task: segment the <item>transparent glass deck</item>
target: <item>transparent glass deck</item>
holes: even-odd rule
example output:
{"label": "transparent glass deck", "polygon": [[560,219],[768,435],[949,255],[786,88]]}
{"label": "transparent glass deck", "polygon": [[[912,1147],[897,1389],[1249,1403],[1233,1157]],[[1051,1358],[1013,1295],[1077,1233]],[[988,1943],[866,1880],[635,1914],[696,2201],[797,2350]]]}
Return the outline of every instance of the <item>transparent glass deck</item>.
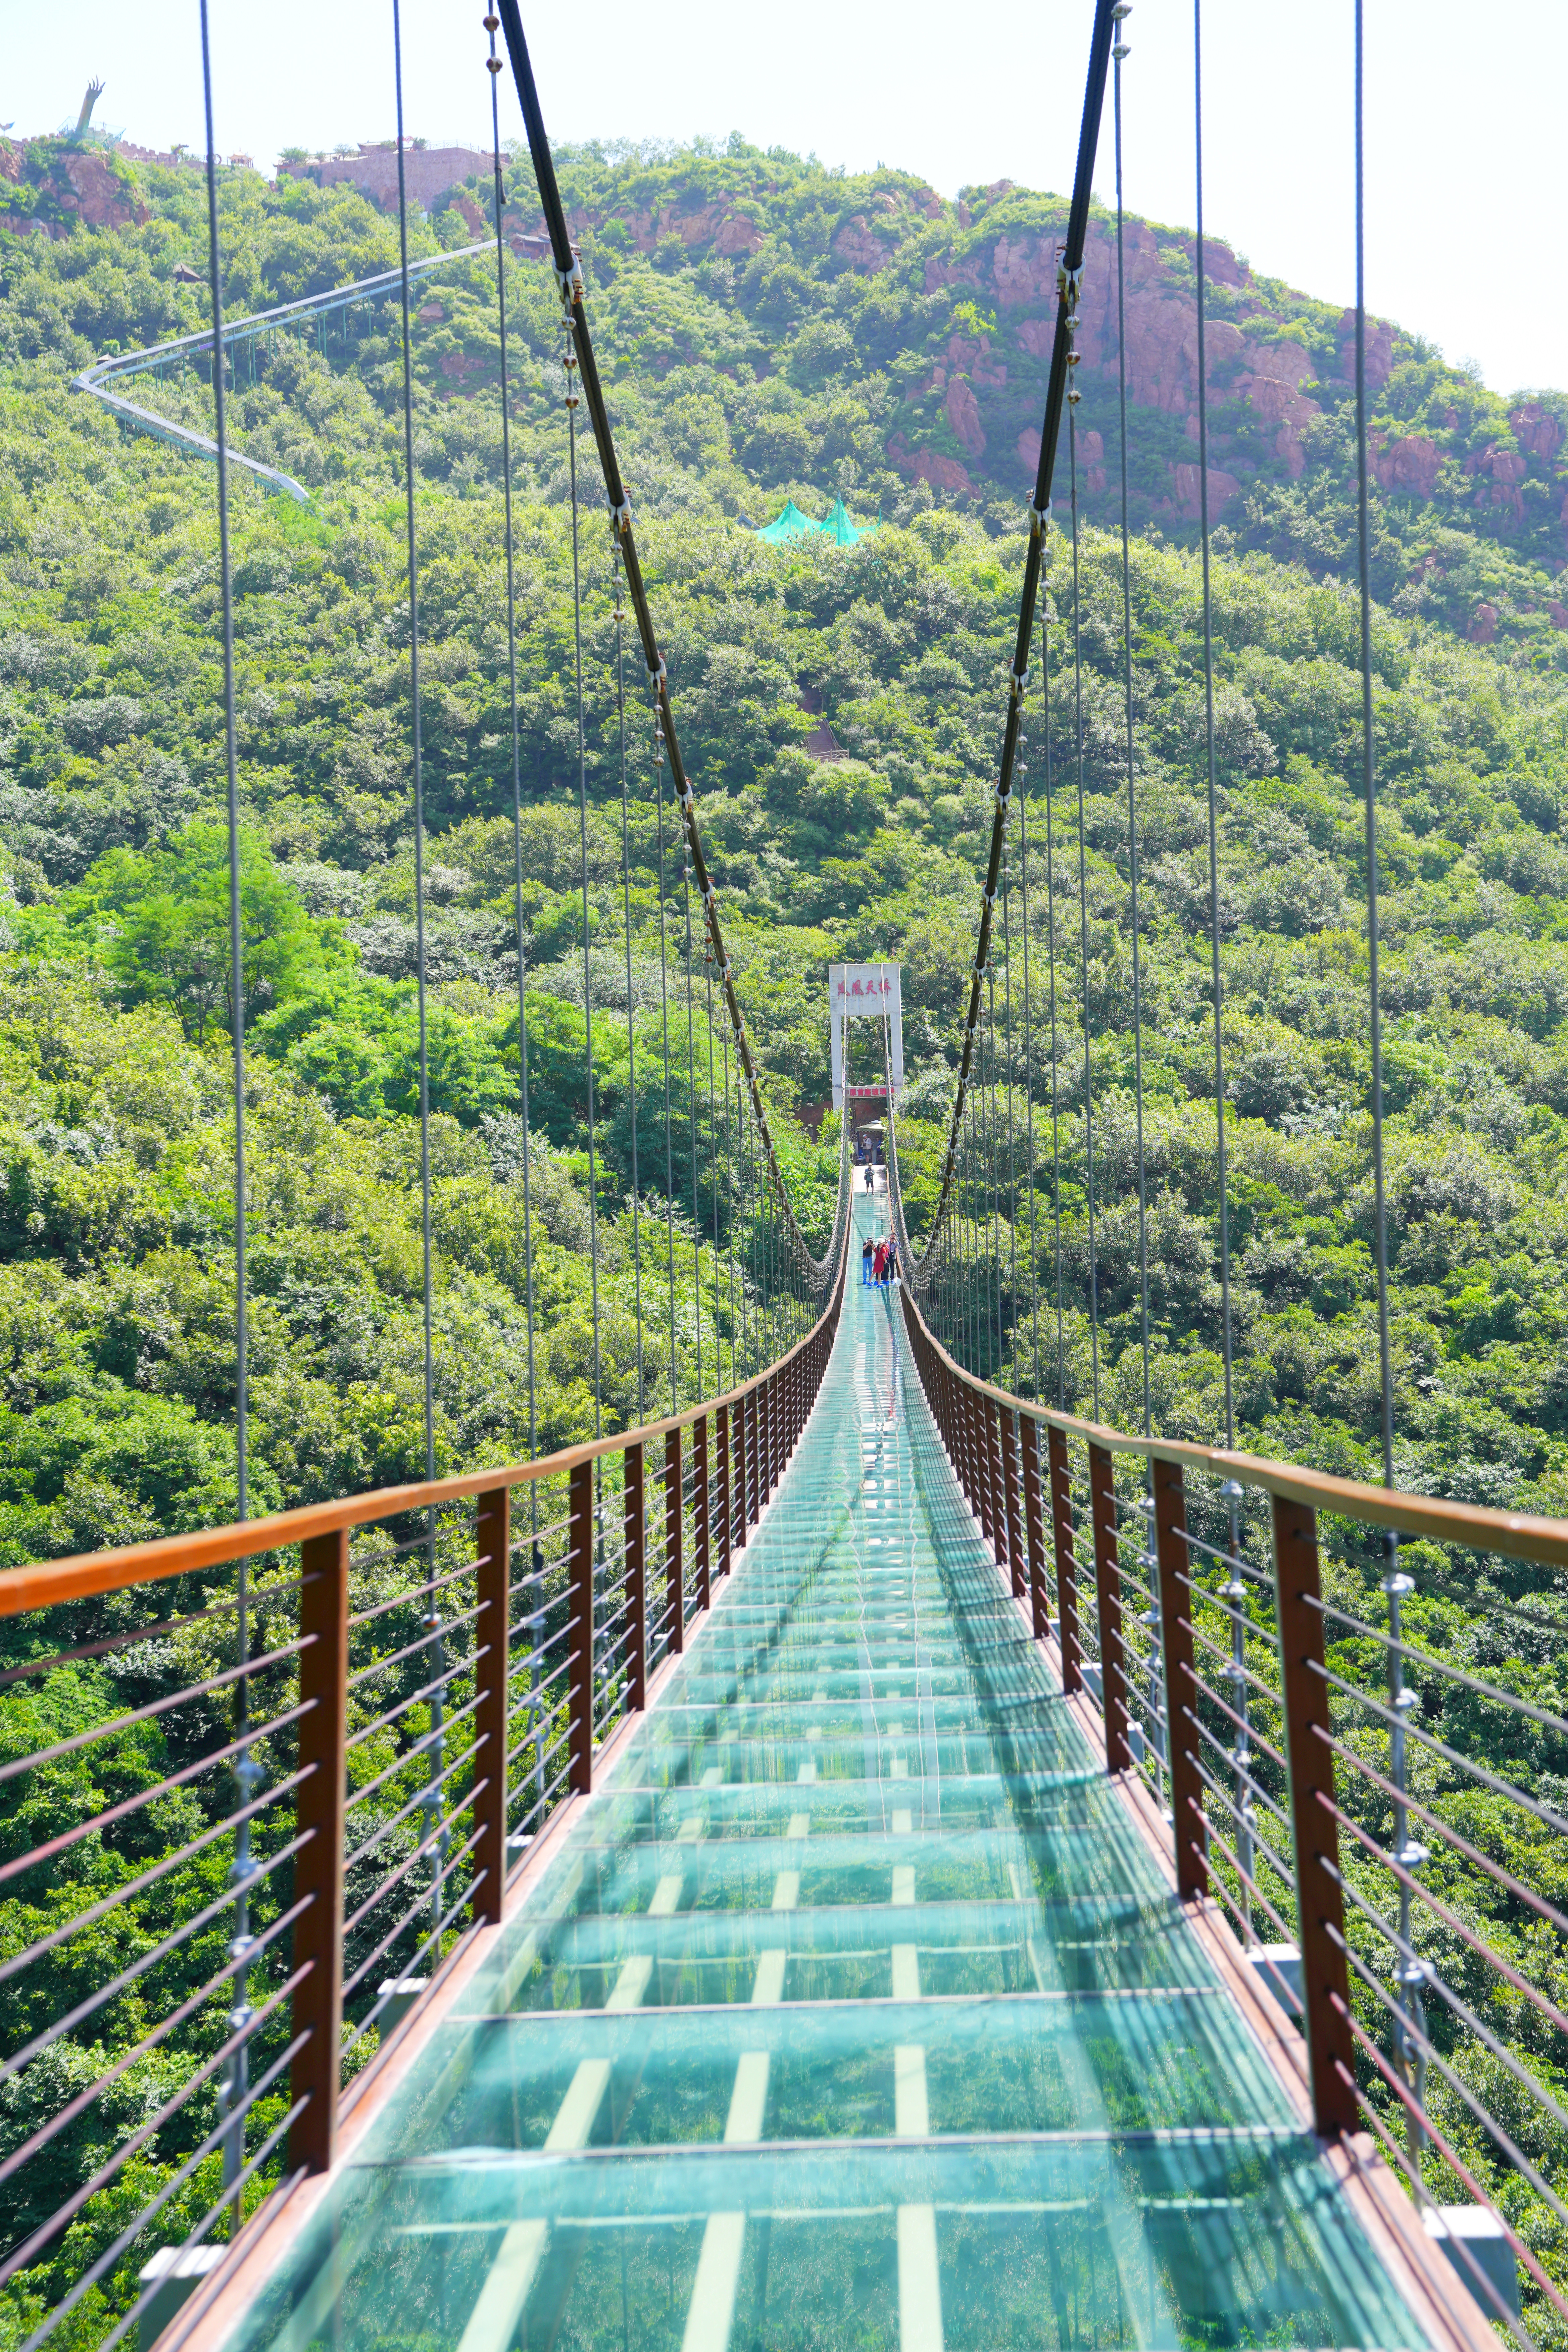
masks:
{"label": "transparent glass deck", "polygon": [[[1016,2346],[1417,2346],[1424,2342],[1050,1684],[952,1478],[909,1360],[895,1294],[855,1286],[819,1403],[780,1491],[683,1660],[552,1864],[234,2339],[233,2352],[450,2346],[457,2352],[998,2352]],[[886,1216],[881,1195],[855,1202],[861,1230]]]}

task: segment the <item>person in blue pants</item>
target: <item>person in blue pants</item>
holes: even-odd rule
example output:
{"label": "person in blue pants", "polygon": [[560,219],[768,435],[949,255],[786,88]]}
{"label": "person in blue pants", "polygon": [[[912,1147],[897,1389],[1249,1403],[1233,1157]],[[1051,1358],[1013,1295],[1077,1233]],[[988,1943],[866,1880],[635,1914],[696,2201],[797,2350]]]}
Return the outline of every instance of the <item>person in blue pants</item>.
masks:
{"label": "person in blue pants", "polygon": [[862,1285],[867,1287],[871,1284],[874,1252],[874,1243],[868,1236],[864,1243],[862,1254]]}

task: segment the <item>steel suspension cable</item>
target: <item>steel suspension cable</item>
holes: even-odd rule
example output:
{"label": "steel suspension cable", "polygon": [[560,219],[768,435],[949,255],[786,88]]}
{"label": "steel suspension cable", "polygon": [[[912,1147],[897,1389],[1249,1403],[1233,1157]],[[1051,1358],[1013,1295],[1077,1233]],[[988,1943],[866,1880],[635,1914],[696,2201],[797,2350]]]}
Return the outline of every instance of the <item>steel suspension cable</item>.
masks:
{"label": "steel suspension cable", "polygon": [[[1372,663],[1370,515],[1366,353],[1364,161],[1364,0],[1354,0],[1355,357],[1360,644],[1364,817],[1367,860],[1367,923],[1375,1244],[1381,1386],[1380,1434],[1384,1486],[1394,1486],[1394,1400],[1388,1286],[1380,966],[1377,796]],[[1415,1580],[1399,1570],[1399,1534],[1390,1528],[1383,1534],[1384,1574],[1380,1581],[1390,1612],[1387,1664],[1392,1780],[1395,1788],[1393,1858],[1399,1865],[1399,2000],[1415,2031],[1394,2028],[1394,2063],[1424,2105],[1426,2036],[1421,1986],[1426,1972],[1412,1946],[1412,1874],[1427,1856],[1411,1834],[1405,1797],[1408,1766],[1405,1719],[1418,1701],[1407,1685],[1402,1633],[1402,1599],[1415,1589]],[[1407,2121],[1412,2160],[1418,2163],[1425,2135],[1412,2116]]]}
{"label": "steel suspension cable", "polygon": [[[228,880],[227,902],[232,1094],[235,1118],[234,1231],[237,1520],[248,1520],[248,1402],[247,1188],[245,1086],[245,995],[231,546],[222,296],[210,30],[207,0],[201,0],[200,19],[205,115],[209,283],[213,341],[213,375],[223,648]],[[264,1774],[245,1741],[249,1724],[249,1559],[237,1562],[236,1609],[237,1656],[241,1670],[235,1684],[234,1734],[240,1745],[232,1769],[239,1815],[230,1874],[235,1892],[233,1956],[239,1957],[249,1945],[249,1891],[252,1881],[250,1801]],[[248,2082],[248,2038],[241,2038],[218,2089],[219,2113],[236,2117],[222,2144],[222,2181],[225,2191],[235,2191],[245,2160],[244,2105]],[[252,2020],[243,1958],[234,1979],[233,2026],[237,2032]],[[241,2216],[237,2203],[231,2224],[237,2234]]]}
{"label": "steel suspension cable", "polygon": [[584,671],[580,526],[576,446],[577,375],[579,365],[574,337],[574,321],[568,320],[564,362],[567,383],[564,404],[567,415],[574,602],[574,639],[576,706],[584,1004],[584,1066],[586,1094],[595,1425],[595,1441],[602,1435],[602,1375],[598,1269],[596,1155],[590,914],[586,814],[585,695]]}
{"label": "steel suspension cable", "polygon": [[[1131,614],[1131,588],[1121,87],[1126,45],[1119,40],[1113,47],[1113,105],[1116,202],[1119,408],[1125,731],[1128,776],[1128,824],[1135,1071],[1135,1139],[1137,1158],[1143,1433],[1152,1434],[1148,1223],[1142,1035],[1142,986],[1139,885],[1140,851],[1137,817]],[[1116,14],[1119,24],[1131,12],[1130,0],[1117,0]],[[1152,1457],[1147,1469],[1152,1492]]]}
{"label": "steel suspension cable", "polygon": [[1093,1081],[1089,952],[1089,918],[1082,698],[1081,611],[1076,436],[1076,385],[1072,395],[1075,404],[1069,411],[1069,451],[1073,604],[1074,715],[1078,809],[1080,951],[1084,1052],[1084,1108],[1093,1413],[1098,1422],[1100,1411],[1098,1276],[1093,1129]]}
{"label": "steel suspension cable", "polygon": [[631,1199],[638,1422],[646,1412],[640,1253],[640,1212],[638,1151],[638,1105],[636,1056],[636,1017],[632,961],[632,927],[629,891],[629,822],[626,728],[624,665],[624,605],[619,548],[612,544],[612,579],[616,645],[616,699],[619,743],[622,851],[623,912],[625,939],[628,1068],[627,1087],[630,1110]]}
{"label": "steel suspension cable", "polygon": [[736,1385],[738,1378],[736,1349],[740,1332],[737,1315],[735,1249],[736,1210],[736,1181],[734,1139],[731,1119],[731,1076],[728,1028],[722,1032],[722,1063],[725,1110],[724,1135],[725,1174],[725,1204],[730,1323],[731,1387]]}
{"label": "steel suspension cable", "polygon": [[1384,1141],[1384,1105],[1380,972],[1378,837],[1371,635],[1371,582],[1364,236],[1364,123],[1363,0],[1355,0],[1355,141],[1356,402],[1360,636],[1364,819],[1367,856],[1367,918],[1375,1235],[1381,1385],[1380,1433],[1384,1484],[1392,1488],[1394,1426]]}
{"label": "steel suspension cable", "polygon": [[[1228,1171],[1225,1102],[1220,915],[1217,862],[1217,787],[1214,700],[1212,581],[1208,491],[1208,435],[1206,385],[1206,301],[1205,258],[1201,0],[1194,0],[1194,152],[1196,194],[1196,302],[1202,563],[1204,623],[1211,953],[1215,1051],[1215,1087],[1221,1275],[1223,1355],[1226,1449],[1235,1448],[1234,1358],[1228,1210]],[[1240,1893],[1240,1912],[1248,1938],[1252,1933],[1253,1811],[1246,1768],[1249,1758],[1247,1685],[1238,1676],[1236,1685],[1238,1706],[1234,1781],[1240,1865],[1247,1877]],[[1233,1666],[1245,1667],[1244,1587],[1234,1571],[1225,1594],[1235,1604],[1232,1616]],[[1242,1487],[1233,1478],[1223,1483],[1220,1496],[1226,1505],[1231,1559],[1239,1555]]]}
{"label": "steel suspension cable", "polygon": [[1054,809],[1051,733],[1048,614],[1042,627],[1041,656],[1045,745],[1045,795],[1047,835],[1047,873],[1048,989],[1050,1009],[1054,1237],[1057,1310],[1057,1386],[1058,1409],[1065,1409],[1064,1286],[1062,1245],[1058,1066],[1058,1021],[1056,950],[1054,856]]}
{"label": "steel suspension cable", "polygon": [[720,1269],[720,1220],[719,1199],[720,1171],[715,1084],[716,1061],[711,958],[710,950],[705,959],[707,1032],[706,1043],[709,1085],[709,1144],[711,1182],[711,1255],[714,1329],[715,1390],[723,1388]]}
{"label": "steel suspension cable", "polygon": [[1225,1113],[1220,917],[1217,865],[1217,789],[1215,721],[1211,560],[1208,491],[1208,435],[1206,386],[1206,310],[1205,258],[1201,0],[1194,0],[1194,147],[1196,194],[1196,305],[1200,498],[1207,777],[1207,805],[1215,1057],[1215,1086],[1222,1302],[1226,1447],[1235,1449],[1234,1387],[1228,1213],[1227,1154]]}
{"label": "steel suspension cable", "polygon": [[673,1163],[668,995],[668,941],[665,896],[667,877],[663,793],[663,763],[666,741],[662,713],[656,700],[654,707],[655,736],[655,772],[658,876],[660,989],[666,1171],[667,1240],[669,1331],[670,1413],[679,1412],[676,1354],[675,1235],[673,1213]]}
{"label": "steel suspension cable", "polygon": [[696,1342],[696,1381],[698,1396],[703,1395],[701,1316],[702,1307],[695,1062],[692,971],[693,946],[690,908],[689,873],[683,835],[680,859],[685,929],[685,976],[688,1024],[688,1091],[693,1236],[694,1320]]}
{"label": "steel suspension cable", "polygon": [[999,1111],[997,1073],[994,955],[987,970],[987,1042],[988,1076],[984,1109],[988,1159],[989,1204],[987,1225],[987,1361],[993,1366],[992,1378],[1000,1378],[1002,1347],[1001,1249],[1001,1212],[997,1133]]}
{"label": "steel suspension cable", "polygon": [[[1017,1212],[1015,1138],[1014,1080],[1010,948],[1010,871],[1005,845],[1002,875],[1004,972],[1004,1022],[1005,1066],[1006,1177],[1010,1250],[1010,1307],[1013,1340],[1013,1387],[1017,1386]],[[1023,796],[1020,793],[1020,814]]]}
{"label": "steel suspension cable", "polygon": [[[493,25],[489,33],[498,287],[509,695],[510,725],[514,883],[514,920],[516,929],[521,1115],[521,1126],[530,1459],[537,1451],[536,1369],[526,1015],[526,952],[524,934],[520,722],[517,685],[515,550],[510,423],[510,365],[503,216],[505,197],[499,131],[499,61]],[[539,1503],[537,1480],[529,1481],[531,1531],[537,1544]],[[536,1556],[530,1565],[536,1572],[542,1563]]]}
{"label": "steel suspension cable", "polygon": [[1034,1031],[1031,996],[1028,875],[1027,790],[1019,794],[1020,877],[1024,1041],[1023,1060],[1026,1125],[1026,1154],[1030,1228],[1030,1291],[1034,1363],[1034,1396],[1040,1397],[1039,1281],[1034,1113]]}
{"label": "steel suspension cable", "polygon": [[[425,919],[423,761],[411,339],[411,313],[400,0],[392,0],[396,125],[404,453],[405,498],[414,830],[423,1298],[423,1391],[426,1478],[434,1481],[433,1283],[426,934]],[[442,1916],[442,1890],[447,1840],[443,1822],[444,1754],[444,1693],[438,1683],[431,1705],[432,1730],[426,1815],[431,1823],[432,1909],[437,1922]],[[436,1624],[437,1615],[435,1591],[437,1529],[434,1509],[426,1514],[426,1624]],[[433,1671],[437,1679],[445,1673],[444,1638],[437,1631],[431,1650]]]}

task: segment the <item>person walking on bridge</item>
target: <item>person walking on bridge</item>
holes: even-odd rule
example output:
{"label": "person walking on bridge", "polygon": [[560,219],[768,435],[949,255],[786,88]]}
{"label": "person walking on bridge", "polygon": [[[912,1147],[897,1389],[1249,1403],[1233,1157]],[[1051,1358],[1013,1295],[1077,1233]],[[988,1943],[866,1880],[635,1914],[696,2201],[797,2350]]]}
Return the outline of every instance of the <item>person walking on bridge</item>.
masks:
{"label": "person walking on bridge", "polygon": [[888,1244],[884,1238],[876,1244],[874,1259],[873,1278],[875,1284],[881,1285],[885,1278],[888,1255]]}
{"label": "person walking on bridge", "polygon": [[868,1235],[864,1244],[862,1253],[862,1286],[869,1286],[872,1279],[874,1247],[873,1240]]}

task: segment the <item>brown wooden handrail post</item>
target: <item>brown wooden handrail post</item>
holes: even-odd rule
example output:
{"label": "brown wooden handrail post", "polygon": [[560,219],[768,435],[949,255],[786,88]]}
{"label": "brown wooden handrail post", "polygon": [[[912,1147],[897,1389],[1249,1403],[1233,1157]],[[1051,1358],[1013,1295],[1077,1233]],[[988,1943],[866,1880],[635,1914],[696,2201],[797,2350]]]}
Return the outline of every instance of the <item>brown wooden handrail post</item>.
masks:
{"label": "brown wooden handrail post", "polygon": [[475,1924],[501,1924],[506,1869],[510,1666],[510,1488],[501,1487],[483,1493],[477,1501],[475,1650],[481,1654],[476,1671],[479,1685],[474,1721],[478,1748],[474,1766],[477,1787],[473,1801],[473,1826],[480,1832],[474,1853],[475,1885],[472,1915]]}
{"label": "brown wooden handrail post", "polygon": [[298,1764],[307,1773],[295,1801],[297,1831],[308,1839],[294,1861],[295,1899],[309,1894],[310,1903],[293,1927],[292,1964],[310,1969],[293,1994],[292,2032],[310,2035],[291,2063],[291,2102],[308,2101],[290,2126],[289,2164],[292,2169],[328,2172],[334,2159],[341,2067],[346,1712],[348,1646],[349,1529],[341,1529],[309,1539],[301,1546],[300,1631],[300,1699],[309,1710],[300,1718]]}
{"label": "brown wooden handrail post", "polygon": [[1069,1471],[1065,1433],[1047,1425],[1047,1457],[1064,1695],[1070,1695],[1083,1688]]}
{"label": "brown wooden handrail post", "polygon": [[667,1431],[665,1471],[666,1559],[666,1596],[668,1622],[668,1649],[674,1653],[684,1651],[683,1525],[682,1458],[681,1433],[679,1427]]}
{"label": "brown wooden handrail post", "polygon": [[743,1392],[735,1402],[731,1420],[732,1437],[734,1550],[743,1549],[746,1544],[751,1517],[749,1496],[749,1395]]}
{"label": "brown wooden handrail post", "polygon": [[1315,1511],[1276,1496],[1273,1505],[1277,1603],[1292,1824],[1297,1868],[1302,1999],[1315,2129],[1324,2137],[1354,2131],[1360,2123],[1354,2087],[1354,2047],[1349,2021],[1350,1999],[1336,1821],[1327,1806],[1334,1801],[1333,1758],[1326,1740],[1330,1732],[1329,1689],[1323,1673],[1324,1647]]}
{"label": "brown wooden handrail post", "polygon": [[704,1413],[692,1425],[694,1544],[699,1606],[704,1610],[710,1607],[711,1595],[710,1549],[710,1512],[709,1477],[709,1417]]}
{"label": "brown wooden handrail post", "polygon": [[1005,1563],[1005,1538],[1002,1507],[1000,1454],[997,1411],[993,1400],[977,1398],[977,1425],[983,1498],[983,1525],[994,1556],[1000,1566]]}
{"label": "brown wooden handrail post", "polygon": [[1026,1567],[1021,1527],[1016,1425],[1017,1415],[1010,1409],[1003,1408],[999,1421],[1003,1462],[1003,1488],[1008,1562],[1012,1591],[1016,1599],[1024,1597]]}
{"label": "brown wooden handrail post", "polygon": [[721,1578],[730,1574],[732,1513],[732,1494],[731,1475],[731,1407],[721,1404],[716,1413],[716,1481],[710,1507],[714,1514],[717,1534],[717,1573]]}
{"label": "brown wooden handrail post", "polygon": [[1029,1414],[1019,1413],[1019,1433],[1023,1479],[1024,1519],[1034,1638],[1045,1640],[1049,1633],[1049,1612],[1046,1580],[1044,1526],[1037,1424]]}
{"label": "brown wooden handrail post", "polygon": [[591,1460],[574,1466],[569,1477],[569,1534],[573,1615],[575,1620],[569,1675],[571,1786],[574,1793],[587,1795],[592,1790],[595,1604],[594,1464]]}
{"label": "brown wooden handrail post", "polygon": [[765,1381],[761,1381],[749,1394],[747,1402],[750,1482],[749,1486],[750,1502],[749,1523],[753,1526],[760,1517],[765,1496]]}
{"label": "brown wooden handrail post", "polygon": [[1090,1516],[1094,1545],[1100,1656],[1101,1700],[1109,1774],[1130,1769],[1131,1759],[1128,1733],[1128,1713],[1113,1460],[1109,1451],[1090,1442],[1089,1448]]}
{"label": "brown wooden handrail post", "polygon": [[1152,1463],[1160,1618],[1175,1871],[1182,1898],[1205,1898],[1209,1892],[1203,1780],[1197,1764],[1197,1693],[1184,1522],[1185,1509],[1184,1473],[1179,1465],[1157,1460]]}
{"label": "brown wooden handrail post", "polygon": [[984,1486],[982,1475],[978,1438],[978,1402],[967,1381],[963,1381],[960,1385],[964,1424],[964,1465],[963,1478],[973,1515],[981,1522],[983,1532],[986,1532]]}
{"label": "brown wooden handrail post", "polygon": [[641,1441],[626,1445],[624,1456],[625,1540],[626,1574],[628,1608],[628,1705],[635,1710],[647,1708],[647,1663],[645,1460]]}

